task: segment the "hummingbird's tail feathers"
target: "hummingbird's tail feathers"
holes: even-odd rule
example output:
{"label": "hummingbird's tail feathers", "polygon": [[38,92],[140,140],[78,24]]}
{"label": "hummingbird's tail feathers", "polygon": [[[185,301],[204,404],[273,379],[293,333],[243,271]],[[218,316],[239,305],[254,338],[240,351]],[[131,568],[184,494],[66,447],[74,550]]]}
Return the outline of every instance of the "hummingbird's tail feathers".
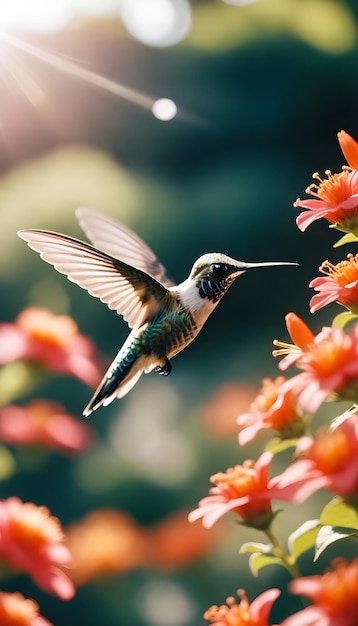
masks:
{"label": "hummingbird's tail feathers", "polygon": [[110,377],[106,374],[99,385],[90,401],[83,411],[83,415],[87,417],[94,411],[101,406],[107,406],[116,398],[122,398],[131,390],[138,380],[143,372],[143,369],[139,369],[132,370],[132,365],[130,365],[129,370],[124,372],[117,371],[114,375]]}

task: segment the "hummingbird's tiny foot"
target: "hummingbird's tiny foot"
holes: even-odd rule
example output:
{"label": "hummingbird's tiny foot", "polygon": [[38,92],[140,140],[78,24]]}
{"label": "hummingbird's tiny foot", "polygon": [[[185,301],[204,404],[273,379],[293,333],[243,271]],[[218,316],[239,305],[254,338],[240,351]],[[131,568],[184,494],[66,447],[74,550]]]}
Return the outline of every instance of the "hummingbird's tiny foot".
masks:
{"label": "hummingbird's tiny foot", "polygon": [[171,373],[172,369],[172,366],[169,360],[169,359],[166,358],[165,364],[162,366],[157,366],[155,369],[155,371],[161,375],[167,376]]}

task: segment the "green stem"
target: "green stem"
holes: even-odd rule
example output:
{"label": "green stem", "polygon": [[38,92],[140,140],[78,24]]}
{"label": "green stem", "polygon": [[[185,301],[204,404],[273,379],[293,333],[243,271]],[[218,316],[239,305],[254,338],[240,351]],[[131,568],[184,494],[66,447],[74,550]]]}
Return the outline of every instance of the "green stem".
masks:
{"label": "green stem", "polygon": [[282,562],[289,571],[293,578],[300,578],[301,574],[295,562],[293,562],[289,556],[283,549],[279,541],[276,536],[271,529],[272,528],[268,528],[264,531],[273,546],[276,555],[280,558]]}

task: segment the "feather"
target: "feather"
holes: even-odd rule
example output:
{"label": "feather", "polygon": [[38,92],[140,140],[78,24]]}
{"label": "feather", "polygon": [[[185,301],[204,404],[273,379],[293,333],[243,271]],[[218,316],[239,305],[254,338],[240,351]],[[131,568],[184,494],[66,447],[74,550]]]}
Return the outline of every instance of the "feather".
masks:
{"label": "feather", "polygon": [[165,306],[166,302],[172,296],[165,286],[143,271],[107,254],[86,243],[67,236],[49,231],[37,230],[23,230],[18,233],[20,237],[26,241],[30,248],[38,252],[43,260],[53,265],[57,271],[66,275],[68,279],[86,290],[93,296],[97,297],[111,309],[116,310],[127,322],[130,328],[137,328],[156,317]]}
{"label": "feather", "polygon": [[164,267],[154,253],[149,247],[139,236],[126,226],[120,223],[110,216],[100,213],[93,209],[83,207],[76,209],[76,215],[80,225],[85,234],[95,247],[120,260],[145,272],[167,287],[173,286],[174,282],[169,275]]}

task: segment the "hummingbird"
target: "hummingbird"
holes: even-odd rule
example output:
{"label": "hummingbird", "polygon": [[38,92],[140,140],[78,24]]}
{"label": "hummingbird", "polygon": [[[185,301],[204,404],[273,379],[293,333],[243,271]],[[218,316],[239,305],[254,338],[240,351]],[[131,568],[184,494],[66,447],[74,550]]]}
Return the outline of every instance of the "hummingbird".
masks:
{"label": "hummingbird", "polygon": [[196,260],[187,279],[179,284],[175,283],[155,254],[141,238],[126,226],[109,216],[90,208],[81,207],[76,210],[78,222],[91,244],[60,233],[37,229],[19,230],[18,235],[45,261],[53,265],[56,270],[116,311],[127,322],[131,332],[108,369],[83,413],[86,417],[102,405],[107,406],[116,398],[122,398],[132,389],[142,374],[154,370],[165,377],[172,371],[171,359],[185,348],[198,334],[206,321],[235,280],[249,269],[255,268],[298,264],[287,262],[267,262],[249,263],[234,259],[222,253],[207,253]]}

